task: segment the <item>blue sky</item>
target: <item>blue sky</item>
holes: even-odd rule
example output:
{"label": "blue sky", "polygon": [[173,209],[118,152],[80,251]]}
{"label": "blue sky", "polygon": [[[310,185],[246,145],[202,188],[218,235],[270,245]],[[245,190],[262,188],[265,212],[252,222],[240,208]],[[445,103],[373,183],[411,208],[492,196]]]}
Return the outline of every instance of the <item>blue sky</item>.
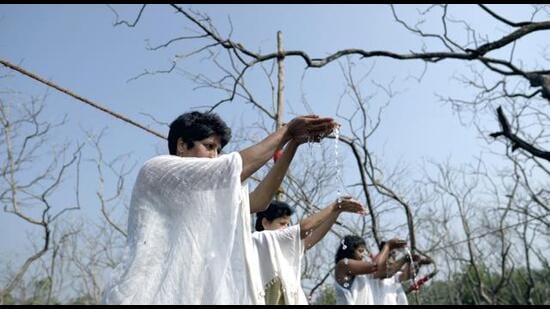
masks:
{"label": "blue sky", "polygon": [[[156,124],[141,113],[147,113],[167,122],[195,106],[211,104],[221,98],[220,93],[210,90],[193,90],[194,84],[179,74],[147,76],[131,82],[126,81],[144,71],[168,68],[174,54],[189,52],[198,44],[186,41],[158,51],[148,51],[146,40],[155,45],[177,36],[192,25],[166,5],[153,5],[146,8],[141,21],[135,28],[113,27],[115,16],[106,5],[0,5],[0,58],[7,60],[105,106],[166,134],[167,129]],[[387,166],[402,164],[411,169],[413,175],[418,175],[418,168],[427,159],[441,161],[449,159],[458,165],[488,151],[504,151],[501,144],[488,145],[478,137],[474,127],[461,125],[449,106],[438,101],[434,93],[467,97],[472,92],[451,79],[455,73],[467,73],[463,62],[447,61],[430,67],[421,83],[407,80],[408,74],[419,76],[425,68],[420,61],[401,62],[389,59],[361,60],[353,58],[360,70],[366,70],[374,63],[375,67],[369,78],[385,85],[394,79],[393,88],[403,93],[392,99],[379,132],[373,137],[371,148],[381,156]],[[229,33],[229,16],[233,25],[233,39],[253,50],[274,51],[276,44],[275,39],[277,30],[283,31],[285,49],[304,50],[313,57],[323,57],[339,49],[356,48],[402,52],[421,49],[422,43],[393,21],[390,8],[385,5],[193,5],[185,7],[203,11],[209,15],[223,36]],[[45,120],[60,120],[66,113],[70,122],[50,142],[77,141],[84,139],[80,128],[98,131],[107,126],[108,133],[104,141],[105,156],[112,157],[129,152],[138,165],[165,148],[164,141],[110,117],[79,102],[14,72],[12,78],[1,80],[1,87],[15,89],[26,94],[41,95],[47,92]],[[320,69],[309,69],[302,86],[303,61],[297,58],[286,59],[287,77],[285,98],[297,114],[305,114],[306,110],[300,100],[302,89],[315,113],[334,117],[338,100],[345,86],[337,62]],[[9,229],[19,236],[0,240],[1,253],[22,251],[25,243],[24,226],[14,217],[1,214],[0,221],[1,230]],[[488,19],[487,14],[470,6],[453,6],[455,15],[465,14],[491,38],[499,38],[507,28]],[[226,103],[218,112],[233,126],[253,124],[257,115],[248,105]],[[220,74],[208,63],[198,56],[179,62],[179,68],[207,75]],[[494,6],[497,11],[514,20],[528,19],[527,10],[521,10],[516,6]],[[259,78],[248,81],[260,99],[269,102],[270,96],[265,82]],[[138,5],[115,5],[121,18],[133,20],[140,9]],[[517,55],[542,48],[536,39],[530,39],[516,49]],[[411,6],[397,6],[398,13],[409,21],[414,21],[416,8]],[[485,126],[498,129],[490,114]],[[380,90],[370,85],[363,90],[367,95]],[[133,183],[137,169],[129,177],[128,190]],[[294,117],[287,108],[286,121]],[[68,189],[59,193],[70,197],[71,193]],[[439,45],[428,45],[440,49]]]}

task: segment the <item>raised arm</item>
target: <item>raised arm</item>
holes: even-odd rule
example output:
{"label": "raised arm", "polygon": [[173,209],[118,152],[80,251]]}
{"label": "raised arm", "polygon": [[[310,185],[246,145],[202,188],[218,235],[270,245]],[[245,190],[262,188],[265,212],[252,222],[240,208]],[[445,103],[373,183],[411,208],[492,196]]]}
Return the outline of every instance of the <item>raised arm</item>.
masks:
{"label": "raised arm", "polygon": [[[428,265],[434,262],[433,261],[430,257],[423,258],[415,254],[413,254],[414,267],[414,271],[417,272],[420,268],[420,266],[427,265]],[[399,280],[401,282],[411,279],[412,270],[410,262],[408,262],[403,268],[403,273],[400,275]],[[406,260],[410,261],[410,260],[410,258]]]}
{"label": "raised arm", "polygon": [[287,145],[281,158],[276,162],[271,170],[250,195],[250,209],[251,213],[259,212],[265,210],[268,205],[277,191],[278,188],[281,184],[299,145],[295,140],[291,140]]}
{"label": "raised arm", "polygon": [[241,181],[244,181],[254,173],[270,159],[276,149],[281,148],[289,141],[291,137],[287,126],[283,126],[275,132],[271,134],[259,143],[240,151],[241,159],[242,157],[243,167],[241,175]]}
{"label": "raised arm", "polygon": [[[402,269],[404,265],[406,269],[404,271],[402,275],[407,272],[410,272],[410,267],[409,269],[410,263],[410,259],[408,256],[404,256],[387,267],[386,272],[386,278],[390,278],[394,276],[398,271],[402,270]],[[401,277],[399,281],[403,281],[401,279],[405,277]]]}
{"label": "raised arm", "polygon": [[320,118],[311,114],[310,116],[301,116],[295,118],[285,126],[280,128],[259,143],[240,151],[243,163],[243,167],[241,175],[241,181],[245,180],[249,177],[265,164],[273,155],[276,149],[282,148],[288,141],[294,137],[307,136],[320,136],[325,135],[327,131],[332,130],[336,125],[332,118]]}
{"label": "raised arm", "polygon": [[335,274],[335,278],[337,282],[342,285],[349,282],[349,276],[353,276],[366,274],[370,274],[377,271],[377,267],[378,267],[376,263],[369,262],[362,260],[358,260],[345,258],[336,263]]}
{"label": "raised arm", "polygon": [[387,260],[389,256],[390,251],[394,249],[404,247],[406,244],[406,242],[402,240],[394,238],[390,240],[385,244],[380,252],[374,259],[374,262],[378,265],[377,270],[373,277],[378,279],[382,279],[387,277]]}
{"label": "raised arm", "polygon": [[350,197],[343,197],[340,201],[336,201],[330,204],[327,208],[331,208],[333,210],[331,212],[324,222],[323,222],[316,228],[313,231],[305,240],[305,246],[306,250],[311,248],[323,238],[328,232],[336,221],[339,215],[343,212],[347,212],[364,214],[365,210],[359,201],[354,200]]}

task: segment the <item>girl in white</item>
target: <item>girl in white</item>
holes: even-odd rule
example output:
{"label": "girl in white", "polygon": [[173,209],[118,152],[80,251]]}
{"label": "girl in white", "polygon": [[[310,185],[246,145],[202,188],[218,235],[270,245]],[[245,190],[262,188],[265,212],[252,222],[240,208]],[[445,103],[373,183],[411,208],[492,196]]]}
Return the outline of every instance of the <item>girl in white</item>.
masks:
{"label": "girl in white", "polygon": [[[396,260],[396,250],[392,250],[388,258],[385,277],[372,282],[372,287],[374,298],[374,303],[382,305],[408,305],[408,302],[406,294],[401,284],[411,278],[412,269],[411,258],[408,254]],[[413,253],[412,257],[414,264],[415,272],[418,272],[420,266],[432,263],[431,258],[423,258]],[[385,247],[385,242],[381,242],[381,246]]]}
{"label": "girl in white", "polygon": [[346,197],[331,204],[319,212],[308,217],[297,224],[289,227],[290,223],[290,217],[293,213],[292,207],[283,202],[273,201],[265,211],[257,213],[256,230],[252,235],[253,241],[260,263],[260,276],[264,288],[266,304],[271,305],[285,304],[290,305],[300,304],[307,306],[308,302],[300,284],[301,260],[305,250],[310,249],[325,236],[342,212],[364,213],[364,209],[358,201]]}
{"label": "girl in white", "polygon": [[349,235],[345,236],[338,248],[335,258],[335,279],[336,301],[336,305],[368,305],[377,304],[377,289],[378,281],[386,276],[386,264],[390,251],[395,248],[403,247],[405,242],[398,239],[393,239],[384,245],[380,253],[370,262],[363,260],[367,253],[365,240],[358,236]]}

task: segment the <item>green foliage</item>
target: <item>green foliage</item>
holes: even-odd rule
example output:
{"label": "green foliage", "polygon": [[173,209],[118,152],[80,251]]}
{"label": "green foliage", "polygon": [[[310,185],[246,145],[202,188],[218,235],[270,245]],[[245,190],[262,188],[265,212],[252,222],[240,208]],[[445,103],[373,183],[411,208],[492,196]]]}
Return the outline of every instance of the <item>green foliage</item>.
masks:
{"label": "green foliage", "polygon": [[314,304],[317,305],[335,305],[336,303],[336,296],[334,287],[330,285],[324,285],[321,290],[319,294],[319,297],[315,300]]}
{"label": "green foliage", "polygon": [[91,305],[95,304],[95,301],[93,297],[87,294],[86,295],[82,295],[73,299],[68,302],[68,304],[75,305]]}
{"label": "green foliage", "polygon": [[[526,268],[520,268],[512,270],[506,270],[504,277],[499,273],[493,272],[481,265],[478,270],[483,292],[490,300],[492,304],[500,304],[523,305],[530,303],[540,305],[550,303],[550,269],[546,268],[532,271],[533,286],[529,293],[529,277]],[[479,290],[477,276],[475,271],[472,267],[468,267],[462,273],[458,273],[453,276],[450,281],[434,281],[429,285],[423,287],[420,296],[421,304],[487,304],[487,302],[482,296]],[[412,300],[411,295],[409,295],[409,300]]]}

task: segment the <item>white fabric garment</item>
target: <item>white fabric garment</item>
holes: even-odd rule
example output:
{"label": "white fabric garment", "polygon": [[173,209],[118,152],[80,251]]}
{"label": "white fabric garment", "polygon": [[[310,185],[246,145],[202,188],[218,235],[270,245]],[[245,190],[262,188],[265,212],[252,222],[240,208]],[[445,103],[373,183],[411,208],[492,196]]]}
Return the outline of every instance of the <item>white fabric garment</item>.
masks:
{"label": "white fabric garment", "polygon": [[336,305],[370,305],[374,304],[373,293],[371,286],[372,279],[374,280],[370,274],[366,274],[364,275],[356,275],[351,285],[347,288],[342,286],[337,282],[335,280],[335,287]]}
{"label": "white fabric garment", "polygon": [[408,299],[406,294],[401,284],[400,283],[397,287],[397,292],[396,290],[397,298],[397,305],[408,305]]}
{"label": "white fabric garment", "polygon": [[104,292],[103,303],[110,304],[264,304],[261,295],[261,285],[256,275],[259,270],[257,258],[253,251],[250,226],[250,213],[248,197],[248,187],[241,185],[242,158],[237,152],[214,158],[185,158],[167,155],[158,156],[147,161],[139,172],[133,191],[129,212],[127,253]]}
{"label": "white fabric garment", "polygon": [[374,304],[379,305],[408,305],[408,303],[406,295],[399,280],[401,272],[397,272],[394,276],[385,279],[373,281],[372,287],[374,298]]}
{"label": "white fabric garment", "polygon": [[300,236],[300,225],[295,225],[284,229],[255,232],[252,235],[253,242],[260,266],[260,276],[262,284],[264,288],[268,285],[278,276],[281,280],[286,305],[307,305],[308,301],[301,286],[301,261],[304,251],[304,242]]}

